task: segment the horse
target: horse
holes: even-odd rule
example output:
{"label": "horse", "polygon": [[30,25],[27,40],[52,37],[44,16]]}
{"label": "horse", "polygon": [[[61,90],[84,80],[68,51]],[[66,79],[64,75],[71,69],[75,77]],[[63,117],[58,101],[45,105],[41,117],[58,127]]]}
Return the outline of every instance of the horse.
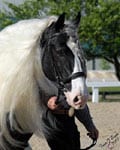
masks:
{"label": "horse", "polygon": [[80,20],[80,12],[73,20],[67,21],[65,19],[65,13],[58,16],[51,16],[41,19],[34,19],[22,20],[3,29],[0,33],[0,150],[21,150],[30,149],[28,142],[30,138],[36,130],[40,129],[42,125],[41,120],[42,114],[47,107],[47,103],[49,98],[54,95],[58,96],[61,88],[65,97],[65,101],[66,101],[68,105],[75,109],[83,108],[86,103],[88,96],[88,92],[86,84],[86,67],[84,54],[79,41],[78,32],[78,28]]}

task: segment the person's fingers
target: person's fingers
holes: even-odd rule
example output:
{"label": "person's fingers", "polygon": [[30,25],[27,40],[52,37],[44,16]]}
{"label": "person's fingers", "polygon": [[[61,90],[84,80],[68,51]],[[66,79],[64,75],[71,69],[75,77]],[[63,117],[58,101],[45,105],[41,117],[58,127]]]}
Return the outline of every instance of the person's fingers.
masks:
{"label": "person's fingers", "polygon": [[97,129],[93,130],[93,131],[88,133],[87,135],[91,138],[97,140],[99,136],[99,133]]}
{"label": "person's fingers", "polygon": [[50,109],[53,110],[57,108],[56,102],[57,98],[58,97],[54,96],[49,99],[47,104]]}

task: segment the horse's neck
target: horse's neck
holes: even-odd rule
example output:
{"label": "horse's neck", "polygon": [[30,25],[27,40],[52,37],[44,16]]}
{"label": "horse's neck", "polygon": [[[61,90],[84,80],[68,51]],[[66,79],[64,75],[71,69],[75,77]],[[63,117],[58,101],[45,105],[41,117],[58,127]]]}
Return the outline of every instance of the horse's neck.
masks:
{"label": "horse's neck", "polygon": [[45,97],[49,97],[55,95],[59,94],[58,93],[58,88],[49,80],[44,76],[40,79],[39,77],[37,78],[38,86],[40,90],[39,91],[43,93]]}
{"label": "horse's neck", "polygon": [[37,50],[36,55],[37,53],[36,58],[36,59],[34,63],[35,63],[35,75],[36,81],[38,85],[38,86],[44,94],[48,96],[49,94],[49,96],[54,95],[56,95],[58,91],[57,87],[53,84],[53,82],[48,79],[45,75],[42,68],[41,61],[41,57],[40,59],[41,53],[40,55],[40,50],[38,47]]}

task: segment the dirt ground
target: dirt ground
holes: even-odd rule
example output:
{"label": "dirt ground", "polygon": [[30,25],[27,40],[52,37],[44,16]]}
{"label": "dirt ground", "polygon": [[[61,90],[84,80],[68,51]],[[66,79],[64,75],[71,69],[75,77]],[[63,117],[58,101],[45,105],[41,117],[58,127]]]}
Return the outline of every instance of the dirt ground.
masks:
{"label": "dirt ground", "polygon": [[[97,104],[89,102],[88,104],[90,109],[91,114],[96,125],[99,130],[99,138],[95,147],[90,150],[120,150],[120,102],[102,102]],[[49,150],[49,146],[48,148],[46,141],[45,142],[44,138],[39,138],[35,135],[31,138],[30,143],[32,146],[33,150]],[[85,129],[82,124],[77,121],[76,122],[77,124],[80,132],[81,134],[81,142],[82,148],[86,147],[87,145],[91,144],[92,141],[86,136],[87,131]]]}

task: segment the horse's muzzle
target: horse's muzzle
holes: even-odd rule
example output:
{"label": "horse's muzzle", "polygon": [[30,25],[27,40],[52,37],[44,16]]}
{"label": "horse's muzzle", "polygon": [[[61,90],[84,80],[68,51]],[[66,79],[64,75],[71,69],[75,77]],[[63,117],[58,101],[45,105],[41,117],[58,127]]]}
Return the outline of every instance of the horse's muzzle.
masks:
{"label": "horse's muzzle", "polygon": [[84,107],[88,99],[88,95],[87,94],[83,96],[81,96],[81,95],[74,92],[73,93],[69,92],[66,92],[65,95],[67,99],[68,104],[74,108],[76,109],[80,109]]}

